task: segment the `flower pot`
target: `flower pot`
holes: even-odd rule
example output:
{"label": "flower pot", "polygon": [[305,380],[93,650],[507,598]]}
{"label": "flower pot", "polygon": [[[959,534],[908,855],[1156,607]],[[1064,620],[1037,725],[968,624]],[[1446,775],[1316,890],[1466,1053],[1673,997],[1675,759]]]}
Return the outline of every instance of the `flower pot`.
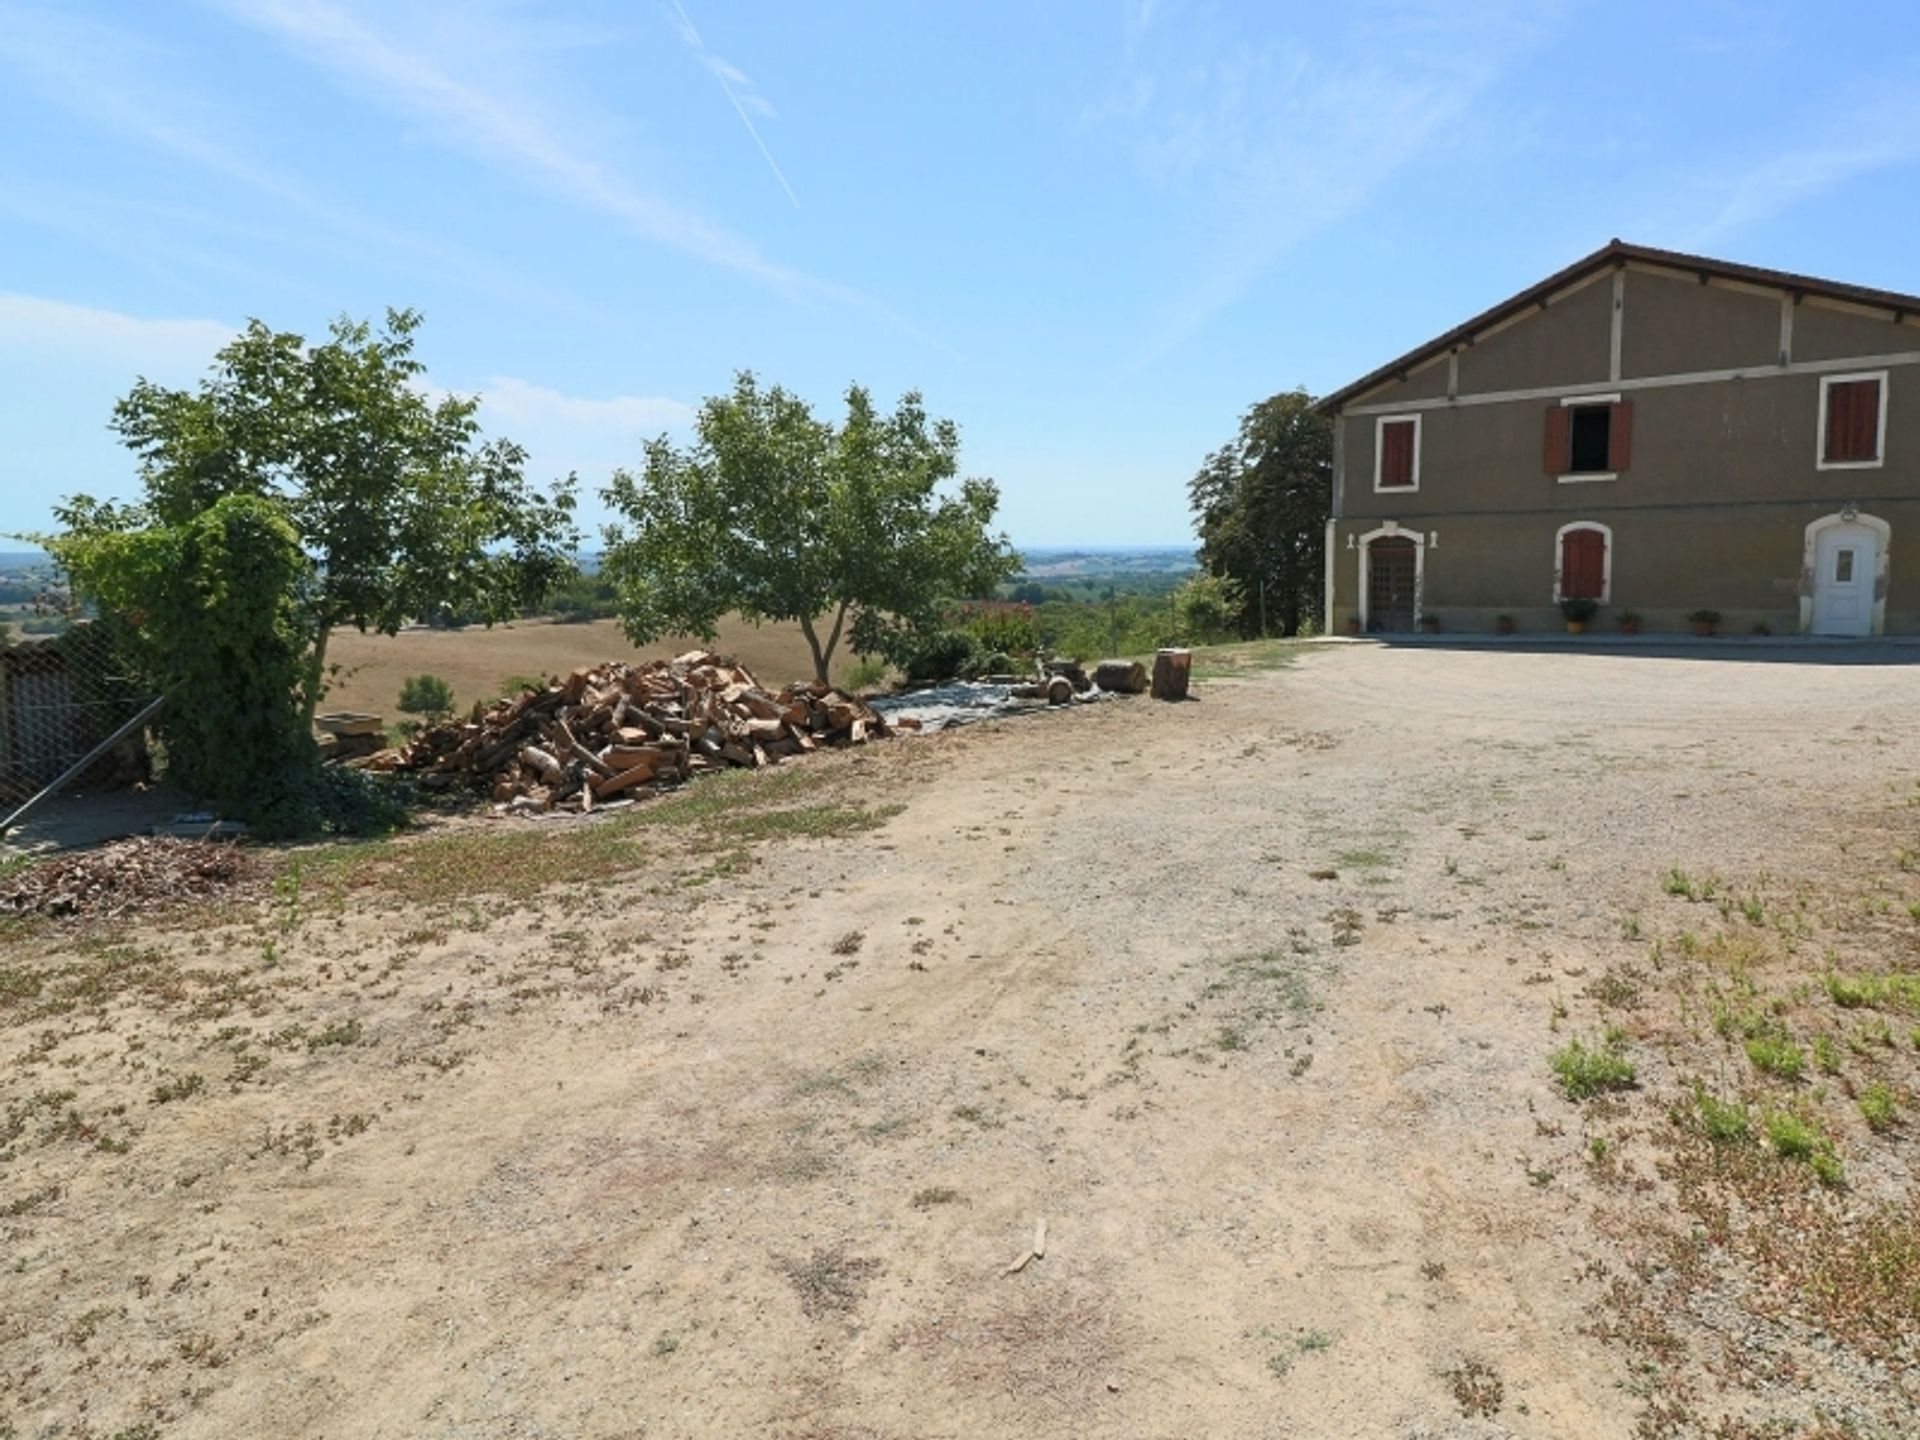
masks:
{"label": "flower pot", "polygon": [[1621,622],[1619,626],[1619,633],[1626,635],[1636,635],[1640,633],[1640,627],[1638,622]]}
{"label": "flower pot", "polygon": [[1359,635],[1361,632],[1361,622],[1357,616],[1350,616],[1346,623],[1346,630],[1349,635]]}
{"label": "flower pot", "polygon": [[1712,636],[1714,632],[1712,624],[1704,622],[1692,622],[1692,632],[1695,636],[1704,638]]}
{"label": "flower pot", "polygon": [[1437,622],[1422,622],[1420,628],[1423,633],[1430,634],[1438,634],[1440,627]]}
{"label": "flower pot", "polygon": [[1568,620],[1566,623],[1566,629],[1567,633],[1576,635],[1584,633],[1586,621]]}
{"label": "flower pot", "polygon": [[1514,630],[1514,622],[1510,619],[1504,617],[1496,621],[1496,633],[1503,635],[1511,634]]}

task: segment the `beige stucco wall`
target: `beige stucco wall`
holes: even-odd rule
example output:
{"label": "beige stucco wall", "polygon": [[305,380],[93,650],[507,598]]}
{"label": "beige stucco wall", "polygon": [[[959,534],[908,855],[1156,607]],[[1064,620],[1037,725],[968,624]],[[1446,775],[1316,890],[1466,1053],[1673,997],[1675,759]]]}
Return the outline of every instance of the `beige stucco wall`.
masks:
{"label": "beige stucco wall", "polygon": [[1459,393],[1464,395],[1522,388],[1607,380],[1610,366],[1612,292],[1609,276],[1602,274],[1572,293],[1552,301],[1545,309],[1518,319],[1506,328],[1459,352]]}
{"label": "beige stucco wall", "polygon": [[1836,308],[1810,298],[1797,307],[1793,325],[1793,358],[1805,361],[1920,351],[1920,327],[1910,322],[1897,324],[1889,317],[1874,317]]}
{"label": "beige stucco wall", "polygon": [[1686,502],[1814,501],[1831,507],[1866,496],[1920,494],[1920,366],[1895,366],[1888,371],[1886,461],[1879,469],[1820,470],[1817,463],[1821,376],[1810,373],[1772,373],[1748,379],[1636,390],[1626,394],[1635,408],[1632,465],[1614,481],[1561,483],[1543,471],[1545,412],[1558,401],[1529,400],[1443,407],[1421,412],[1420,490],[1374,493],[1372,484],[1377,416],[1347,415],[1339,420],[1346,479],[1341,512],[1354,518],[1496,509],[1554,512]]}
{"label": "beige stucco wall", "polygon": [[1774,364],[1779,362],[1780,302],[1776,296],[1630,267],[1625,271],[1621,375],[1628,378]]}
{"label": "beige stucco wall", "polygon": [[[1806,526],[1834,510],[1815,504],[1782,504],[1735,507],[1704,505],[1563,515],[1540,513],[1410,517],[1401,524],[1424,537],[1421,607],[1441,615],[1444,630],[1471,634],[1492,631],[1498,614],[1512,615],[1521,630],[1560,630],[1564,626],[1552,604],[1557,532],[1572,520],[1591,520],[1611,528],[1611,589],[1596,626],[1609,630],[1623,608],[1640,613],[1647,631],[1685,631],[1689,612],[1704,608],[1722,612],[1724,633],[1743,634],[1763,620],[1775,634],[1798,633]],[[1886,633],[1920,634],[1920,499],[1875,502],[1860,509],[1890,524]],[[1359,537],[1382,522],[1346,520],[1336,524],[1333,631],[1340,632],[1359,608]]]}

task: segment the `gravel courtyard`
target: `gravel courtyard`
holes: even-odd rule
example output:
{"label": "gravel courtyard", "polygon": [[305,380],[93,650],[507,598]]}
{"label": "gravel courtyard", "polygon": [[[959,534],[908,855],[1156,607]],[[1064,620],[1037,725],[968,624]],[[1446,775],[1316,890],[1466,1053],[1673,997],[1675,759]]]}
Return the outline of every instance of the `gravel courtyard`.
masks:
{"label": "gravel courtyard", "polygon": [[[43,926],[7,938],[0,962],[0,1437],[45,1437],[948,1437],[1896,1435],[1920,1431],[1920,1233],[1913,1225],[1920,1034],[1895,985],[1856,998],[1821,978],[1920,970],[1919,650],[1729,649],[1732,656],[1330,644],[1200,685],[1189,705],[1129,701],[823,757],[733,787],[753,825],[690,810],[624,831],[548,827],[592,873],[540,888],[525,829],[466,823],[372,852],[315,853],[247,905],[106,934]],[[1845,1182],[1824,1185],[1774,1141],[1708,1142],[1691,1108],[1702,1093],[1822,1126]],[[1548,1059],[1575,1038],[1629,1057],[1634,1086],[1571,1100]],[[1815,1057],[1803,1076],[1756,1072],[1750,1041],[1773,1027]],[[1899,1118],[1870,1126],[1856,1100],[1882,1086]]]}

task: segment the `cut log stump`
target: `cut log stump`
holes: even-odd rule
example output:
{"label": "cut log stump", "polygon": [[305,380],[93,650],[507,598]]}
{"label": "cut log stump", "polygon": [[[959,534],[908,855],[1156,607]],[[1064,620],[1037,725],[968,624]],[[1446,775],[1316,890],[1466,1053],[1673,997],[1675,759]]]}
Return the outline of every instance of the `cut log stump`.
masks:
{"label": "cut log stump", "polygon": [[1151,694],[1154,699],[1174,701],[1187,699],[1189,687],[1191,652],[1184,648],[1168,648],[1157,651],[1151,683]]}
{"label": "cut log stump", "polygon": [[1136,694],[1144,692],[1148,686],[1147,668],[1139,661],[1110,659],[1099,662],[1093,676],[1094,683],[1100,690],[1115,693]]}

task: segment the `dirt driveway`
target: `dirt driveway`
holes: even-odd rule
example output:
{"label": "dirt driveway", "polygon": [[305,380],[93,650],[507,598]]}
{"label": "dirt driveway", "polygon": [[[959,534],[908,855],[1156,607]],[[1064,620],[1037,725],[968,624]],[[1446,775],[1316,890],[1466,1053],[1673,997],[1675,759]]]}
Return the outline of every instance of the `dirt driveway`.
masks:
{"label": "dirt driveway", "polygon": [[[1737,1407],[1715,1331],[1730,1325],[1759,1353],[1826,1356],[1813,1385],[1760,1391],[1764,1413],[1812,1427],[1816,1401],[1891,1436],[1920,1421],[1890,1359],[1834,1353],[1798,1311],[1759,1319],[1698,1288],[1669,1301],[1682,1350],[1653,1369],[1619,1294],[1646,1248],[1621,1216],[1669,1205],[1656,1119],[1568,1101],[1546,1066],[1556,1045],[1601,1023],[1594,978],[1642,973],[1661,936],[1700,933],[1712,907],[1662,886],[1673,871],[1801,900],[1799,913],[1872,955],[1907,918],[1920,668],[1322,646],[1284,669],[1202,686],[1197,704],[1124,703],[827,758],[821,795],[902,807],[860,834],[778,835],[735,855],[675,831],[647,832],[630,873],[511,902],[453,883],[424,900],[367,883],[204,927],[143,932],[111,973],[168,976],[44,1005],[106,951],[46,933],[15,946],[12,1025],[0,1031],[12,1149],[0,1177],[0,1435],[441,1437],[1612,1436],[1696,1431],[1646,1428],[1663,1374],[1701,1387],[1701,1416]],[[1704,1062],[1660,1006],[1620,1004],[1648,1096],[1678,1095]],[[1844,1134],[1853,1205],[1908,1203],[1917,1149]],[[1820,905],[1882,894],[1886,927],[1855,933]]]}

